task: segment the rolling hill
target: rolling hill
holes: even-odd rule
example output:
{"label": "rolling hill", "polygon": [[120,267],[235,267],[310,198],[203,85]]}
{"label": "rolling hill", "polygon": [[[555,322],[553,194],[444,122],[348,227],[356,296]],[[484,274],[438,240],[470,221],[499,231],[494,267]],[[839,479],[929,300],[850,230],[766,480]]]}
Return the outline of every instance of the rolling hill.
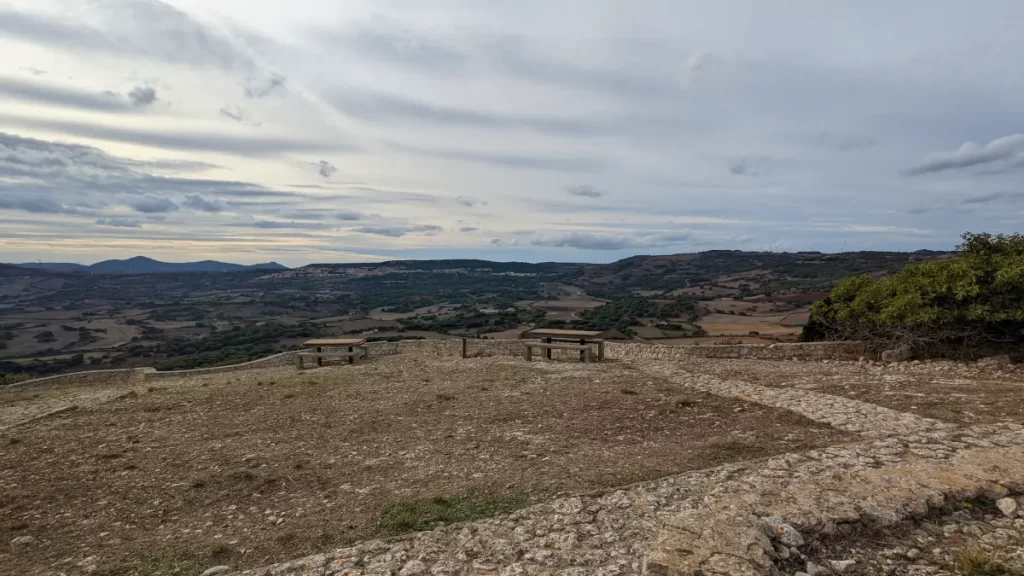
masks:
{"label": "rolling hill", "polygon": [[123,260],[108,260],[89,265],[84,265],[68,263],[27,263],[15,265],[22,268],[41,269],[66,272],[114,273],[123,274],[168,273],[197,272],[232,272],[246,270],[287,270],[285,266],[273,262],[251,265],[243,265],[209,260],[196,262],[180,263],[174,263],[164,262],[141,256]]}

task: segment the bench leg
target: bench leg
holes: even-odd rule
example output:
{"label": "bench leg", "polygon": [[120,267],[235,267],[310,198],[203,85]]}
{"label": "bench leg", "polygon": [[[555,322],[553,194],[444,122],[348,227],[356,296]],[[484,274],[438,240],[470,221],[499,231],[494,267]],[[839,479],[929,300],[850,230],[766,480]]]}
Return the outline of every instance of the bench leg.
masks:
{"label": "bench leg", "polygon": [[528,345],[524,347],[524,352],[525,360],[529,363],[532,359],[532,347]]}
{"label": "bench leg", "polygon": [[[543,353],[545,358],[548,360],[552,359],[552,348],[545,348]],[[542,341],[547,344],[553,343],[551,338],[544,338]]]}
{"label": "bench leg", "polygon": [[300,355],[296,355],[295,360],[295,365],[297,369],[297,370],[301,371],[303,368],[303,360],[301,356]]}
{"label": "bench leg", "polygon": [[588,346],[588,348],[580,352],[583,356],[582,361],[585,363],[590,363],[592,360],[592,352],[590,348]]}
{"label": "bench leg", "polygon": [[[586,362],[585,355],[585,351],[581,349],[580,354],[580,361],[582,362]],[[580,345],[584,345],[586,344],[586,340],[584,339],[580,339],[579,342]]]}
{"label": "bench leg", "polygon": [[598,342],[598,361],[603,361],[605,357],[605,342],[601,341],[602,342]]}
{"label": "bench leg", "polygon": [[322,347],[317,346],[316,351],[318,354],[317,361],[317,365],[321,367],[323,366],[323,360],[321,356],[318,355],[323,352],[322,351]]}

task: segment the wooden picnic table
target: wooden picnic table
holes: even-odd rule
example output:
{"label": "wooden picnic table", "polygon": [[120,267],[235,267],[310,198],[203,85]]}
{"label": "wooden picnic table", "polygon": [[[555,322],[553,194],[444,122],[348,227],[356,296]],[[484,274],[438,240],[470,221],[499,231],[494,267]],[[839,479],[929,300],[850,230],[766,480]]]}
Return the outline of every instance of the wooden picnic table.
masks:
{"label": "wooden picnic table", "polygon": [[[296,365],[299,370],[303,369],[305,358],[315,359],[317,366],[323,366],[323,361],[325,357],[329,359],[337,359],[346,358],[351,365],[358,362],[360,358],[365,358],[367,354],[366,342],[364,338],[349,338],[347,339],[312,339],[303,343],[304,348],[316,350],[313,352],[301,352],[296,355]],[[340,352],[324,352],[323,348],[342,348],[348,350]]]}
{"label": "wooden picnic table", "polygon": [[[539,338],[542,343],[549,344],[556,342],[567,342],[582,345],[596,344],[598,349],[597,360],[604,360],[605,352],[605,339],[602,331],[571,330],[561,329],[539,329],[535,328],[522,333],[520,337],[524,339]],[[552,354],[550,346],[544,350],[545,358],[551,359]],[[586,354],[581,349],[580,354],[581,361],[586,361]]]}

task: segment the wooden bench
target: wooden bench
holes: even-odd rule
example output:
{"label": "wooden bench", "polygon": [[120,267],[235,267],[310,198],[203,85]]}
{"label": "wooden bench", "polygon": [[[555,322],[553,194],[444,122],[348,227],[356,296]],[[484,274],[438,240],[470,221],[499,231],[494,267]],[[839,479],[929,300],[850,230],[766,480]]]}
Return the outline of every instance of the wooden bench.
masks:
{"label": "wooden bench", "polygon": [[[315,366],[323,366],[325,361],[334,361],[345,360],[350,364],[357,364],[361,359],[365,359],[369,353],[365,343],[365,339],[353,339],[315,339],[307,341],[303,345],[312,350],[297,353],[295,362],[298,370],[303,370],[305,366],[305,360],[315,361]],[[324,348],[340,348],[342,350],[324,351]]]}
{"label": "wooden bench", "polygon": [[[602,332],[598,331],[567,330],[561,329],[546,329],[534,328],[521,334],[520,338],[524,339],[533,338],[539,338],[542,343],[562,342],[582,345],[597,344],[597,361],[603,361],[605,356],[605,339]],[[549,360],[551,356],[550,349],[545,350],[545,355]],[[580,356],[581,361],[585,361],[582,350]]]}
{"label": "wooden bench", "polygon": [[554,349],[567,350],[575,350],[580,352],[581,362],[590,363],[593,359],[593,351],[590,345],[582,344],[568,344],[544,342],[524,342],[525,357],[526,361],[532,361],[532,348],[538,348],[546,352],[541,356],[551,360],[550,351]]}

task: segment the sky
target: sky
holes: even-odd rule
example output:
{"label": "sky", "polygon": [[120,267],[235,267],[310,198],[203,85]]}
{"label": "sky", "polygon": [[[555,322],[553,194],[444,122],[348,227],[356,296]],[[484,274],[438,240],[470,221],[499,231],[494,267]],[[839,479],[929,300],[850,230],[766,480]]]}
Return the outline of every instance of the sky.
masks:
{"label": "sky", "polygon": [[797,251],[950,249],[963,231],[1018,232],[1024,219],[1024,4],[1018,0],[789,1],[737,0],[561,0],[498,2],[460,0],[0,0],[0,261],[94,261],[143,255],[170,261],[214,259],[243,263],[361,262],[397,258],[483,258],[495,260],[607,262],[630,256],[723,249]]}

